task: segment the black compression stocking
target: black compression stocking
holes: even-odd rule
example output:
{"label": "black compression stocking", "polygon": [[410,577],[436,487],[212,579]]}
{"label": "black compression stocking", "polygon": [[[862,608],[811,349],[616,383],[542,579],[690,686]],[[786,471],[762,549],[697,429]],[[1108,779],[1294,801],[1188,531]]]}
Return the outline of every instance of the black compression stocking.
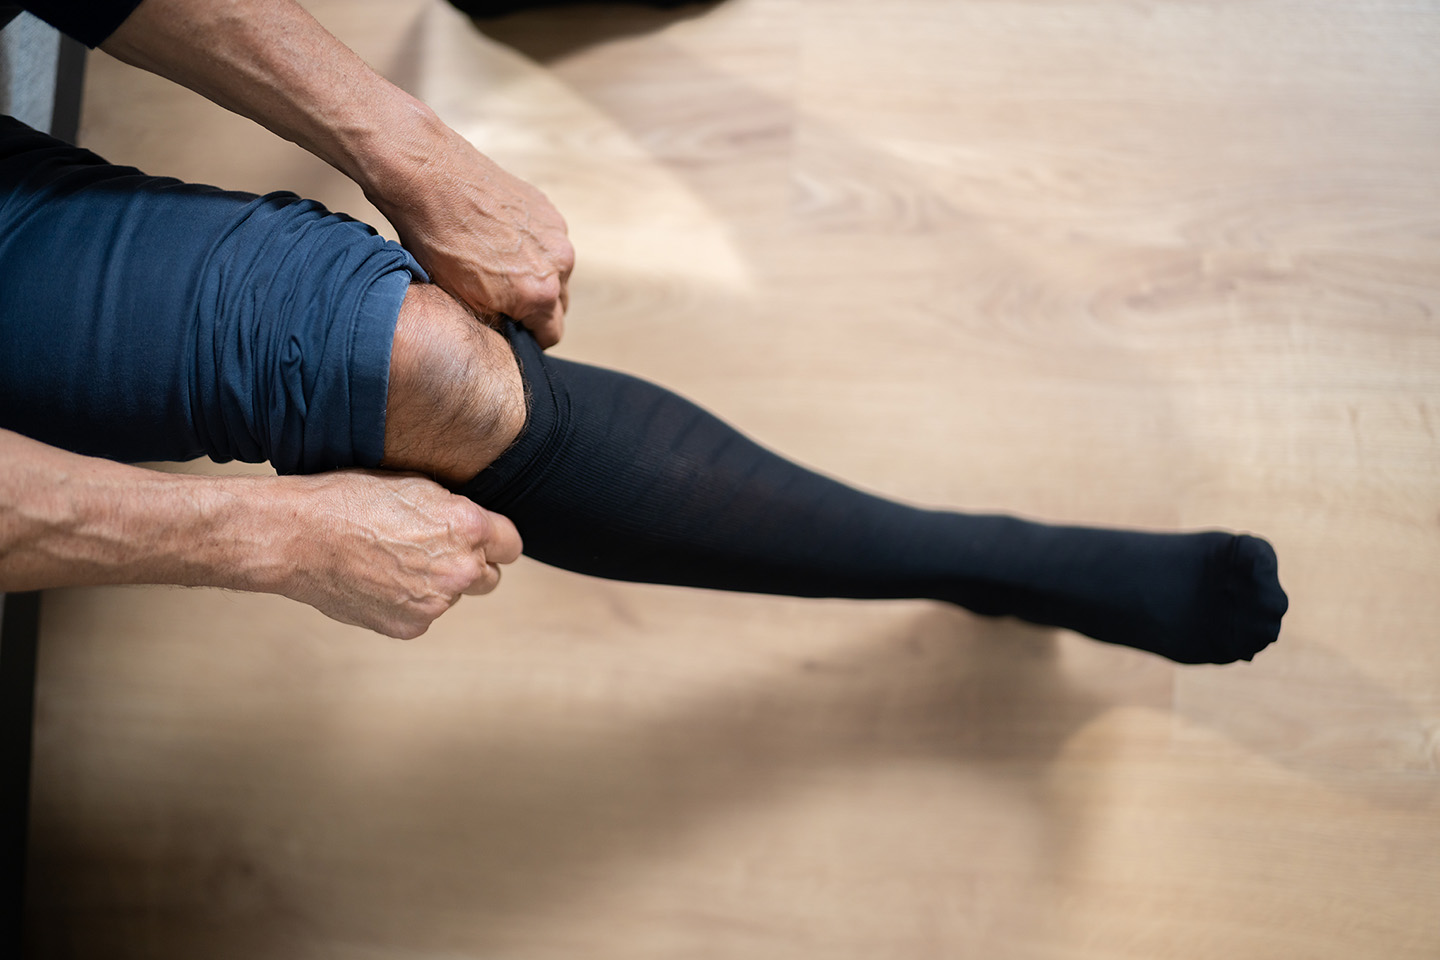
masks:
{"label": "black compression stocking", "polygon": [[528,390],[529,418],[520,439],[499,460],[461,489],[479,503],[511,518],[523,536],[526,554],[552,565],[604,578],[811,597],[926,598],[955,603],[982,615],[1007,615],[1154,652],[1180,662],[1226,662],[1249,658],[1276,638],[1288,601],[1278,582],[1274,550],[1262,539],[1223,533],[1165,534],[1042,525],[1013,518],[915,509],[855,490],[777,457],[686,400],[643,380],[543,355],[528,333],[510,333]]}

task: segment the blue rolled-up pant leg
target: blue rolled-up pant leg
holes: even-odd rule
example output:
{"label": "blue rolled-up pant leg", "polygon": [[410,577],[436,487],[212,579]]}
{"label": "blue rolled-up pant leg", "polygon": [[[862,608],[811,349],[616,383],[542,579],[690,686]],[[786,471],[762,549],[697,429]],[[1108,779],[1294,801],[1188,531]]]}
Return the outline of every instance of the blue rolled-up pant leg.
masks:
{"label": "blue rolled-up pant leg", "polygon": [[379,464],[382,456],[390,353],[399,307],[409,284],[425,275],[408,253],[363,224],[290,194],[258,196],[149,176],[45,136],[8,117],[0,117],[0,426],[72,451],[126,461],[190,459],[205,454],[217,460],[269,461],[283,474]]}

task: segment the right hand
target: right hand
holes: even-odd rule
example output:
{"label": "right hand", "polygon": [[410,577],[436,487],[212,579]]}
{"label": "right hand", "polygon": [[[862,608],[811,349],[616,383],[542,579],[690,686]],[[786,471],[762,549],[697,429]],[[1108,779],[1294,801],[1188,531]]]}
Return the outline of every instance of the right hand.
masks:
{"label": "right hand", "polygon": [[285,582],[277,592],[312,606],[333,619],[401,639],[417,638],[464,594],[487,594],[499,584],[500,564],[512,562],[522,553],[521,538],[511,522],[421,476],[354,470],[294,478],[302,494],[291,513],[291,539]]}

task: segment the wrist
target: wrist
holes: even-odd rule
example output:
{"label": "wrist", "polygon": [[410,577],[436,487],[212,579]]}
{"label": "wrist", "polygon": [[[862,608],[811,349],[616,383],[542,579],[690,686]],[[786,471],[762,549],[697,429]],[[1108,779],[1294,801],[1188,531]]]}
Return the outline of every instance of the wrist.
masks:
{"label": "wrist", "polygon": [[424,202],[429,193],[426,186],[437,165],[451,148],[450,139],[455,136],[429,106],[396,87],[387,93],[385,107],[366,116],[366,120],[342,131],[340,144],[341,160],[334,164],[361,187],[367,199],[389,219],[411,212]]}
{"label": "wrist", "polygon": [[196,493],[196,513],[182,525],[192,548],[173,551],[183,558],[185,569],[176,571],[174,582],[266,593],[286,593],[293,582],[306,568],[304,548],[318,539],[310,529],[312,516],[303,477],[210,477]]}

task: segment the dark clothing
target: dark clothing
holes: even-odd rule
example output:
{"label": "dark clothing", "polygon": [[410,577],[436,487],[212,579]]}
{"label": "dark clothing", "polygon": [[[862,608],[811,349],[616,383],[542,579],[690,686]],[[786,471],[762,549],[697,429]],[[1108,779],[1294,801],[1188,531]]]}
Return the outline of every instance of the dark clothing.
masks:
{"label": "dark clothing", "polygon": [[142,0],[11,0],[16,4],[67,35],[93,48],[97,46],[110,36],[139,4]]}
{"label": "dark clothing", "polygon": [[696,405],[646,380],[542,354],[528,332],[511,327],[509,331],[529,399],[526,428],[510,449],[460,491],[515,522],[528,556],[559,567],[611,579],[810,597],[941,600],[987,615],[1005,615],[1151,651],[1181,662],[1227,662],[1252,656],[1275,639],[1288,602],[1277,581],[1275,553],[1264,540],[1225,533],[1167,534],[1044,525],[1006,516],[920,509],[860,491],[800,466],[756,444]]}
{"label": "dark clothing", "polygon": [[122,460],[182,460],[207,455],[217,460],[271,461],[280,472],[310,472],[341,467],[378,465],[382,457],[390,349],[401,302],[410,282],[425,275],[408,253],[359,222],[284,192],[263,197],[144,175],[32,130],[12,118],[0,118],[0,426],[76,452]]}

